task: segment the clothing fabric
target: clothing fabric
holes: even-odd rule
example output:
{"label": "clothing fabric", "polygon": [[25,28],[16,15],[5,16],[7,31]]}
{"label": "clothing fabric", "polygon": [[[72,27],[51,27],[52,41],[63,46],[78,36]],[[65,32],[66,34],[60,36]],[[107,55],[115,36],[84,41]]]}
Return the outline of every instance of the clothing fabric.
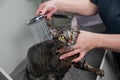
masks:
{"label": "clothing fabric", "polygon": [[[98,6],[98,13],[103,21],[103,23],[104,23],[106,27],[107,33],[112,34],[120,34],[120,0],[91,0],[94,4]],[[116,65],[116,66],[118,73],[119,80],[120,80],[120,53],[114,52],[113,51],[113,55]]]}
{"label": "clothing fabric", "polygon": [[98,12],[100,16],[103,21],[104,25],[105,24],[107,32],[113,34],[120,34],[120,0],[91,0],[92,2],[98,6]]}

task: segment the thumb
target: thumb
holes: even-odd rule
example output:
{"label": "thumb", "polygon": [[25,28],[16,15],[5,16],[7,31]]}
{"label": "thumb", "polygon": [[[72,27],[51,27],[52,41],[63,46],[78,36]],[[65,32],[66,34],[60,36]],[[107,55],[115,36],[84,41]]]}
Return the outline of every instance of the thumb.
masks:
{"label": "thumb", "polygon": [[52,15],[56,12],[57,12],[57,9],[52,9],[54,10],[50,10],[52,11],[48,13],[47,16],[49,19],[50,19]]}

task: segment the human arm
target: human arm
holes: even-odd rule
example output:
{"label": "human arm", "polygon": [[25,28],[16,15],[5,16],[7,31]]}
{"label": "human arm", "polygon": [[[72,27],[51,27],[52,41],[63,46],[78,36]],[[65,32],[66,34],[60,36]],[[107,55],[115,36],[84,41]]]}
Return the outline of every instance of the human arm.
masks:
{"label": "human arm", "polygon": [[51,18],[52,14],[58,11],[62,11],[67,12],[79,14],[84,16],[88,16],[93,15],[97,12],[97,7],[89,0],[52,0],[45,2],[41,4],[36,12],[36,15],[39,15],[41,11],[41,14],[47,15],[48,18]]}
{"label": "human arm", "polygon": [[77,62],[83,58],[87,53],[89,51],[95,48],[101,48],[108,49],[113,51],[120,52],[120,34],[102,34],[90,32],[81,30],[76,43],[74,47],[73,46],[74,50],[74,51],[69,52],[61,56],[60,59],[64,59],[65,58],[76,54],[80,54],[79,57],[75,58],[73,61],[73,62]]}

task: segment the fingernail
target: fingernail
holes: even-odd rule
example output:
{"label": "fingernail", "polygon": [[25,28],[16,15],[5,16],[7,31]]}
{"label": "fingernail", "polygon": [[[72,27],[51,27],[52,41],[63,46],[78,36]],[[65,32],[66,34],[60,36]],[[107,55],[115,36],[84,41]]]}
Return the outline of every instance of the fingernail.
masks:
{"label": "fingernail", "polygon": [[76,61],[74,60],[71,61],[74,63],[76,63]]}
{"label": "fingernail", "polygon": [[44,15],[45,18],[47,18],[47,15]]}
{"label": "fingernail", "polygon": [[74,60],[72,60],[72,63],[74,63]]}
{"label": "fingernail", "polygon": [[63,59],[65,57],[61,56],[60,55],[60,59]]}

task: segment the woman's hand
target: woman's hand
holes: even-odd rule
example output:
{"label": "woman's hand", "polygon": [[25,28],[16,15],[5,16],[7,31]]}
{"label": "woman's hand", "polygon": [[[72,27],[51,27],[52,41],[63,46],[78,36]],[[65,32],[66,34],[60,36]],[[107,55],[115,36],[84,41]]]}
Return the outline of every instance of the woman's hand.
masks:
{"label": "woman's hand", "polygon": [[36,10],[36,15],[43,14],[41,15],[46,15],[48,19],[51,19],[51,16],[56,12],[59,10],[60,11],[72,13],[78,14],[86,16],[88,16],[96,14],[97,10],[97,6],[94,4],[89,0],[50,0],[48,1],[47,1],[41,4],[40,5],[37,11]]}
{"label": "woman's hand", "polygon": [[73,62],[77,62],[81,60],[87,53],[89,51],[93,49],[98,47],[98,44],[99,40],[97,36],[99,34],[95,33],[94,33],[86,31],[81,30],[75,45],[73,48],[74,48],[74,51],[69,52],[64,54],[59,58],[62,59],[63,59],[67,57],[72,56],[76,54],[80,54],[79,57],[75,58],[73,61]]}
{"label": "woman's hand", "polygon": [[52,0],[45,2],[41,4],[35,14],[36,15],[43,14],[41,15],[46,15],[48,19],[51,19],[51,17],[56,11],[57,13],[58,8],[57,10],[56,0]]}

